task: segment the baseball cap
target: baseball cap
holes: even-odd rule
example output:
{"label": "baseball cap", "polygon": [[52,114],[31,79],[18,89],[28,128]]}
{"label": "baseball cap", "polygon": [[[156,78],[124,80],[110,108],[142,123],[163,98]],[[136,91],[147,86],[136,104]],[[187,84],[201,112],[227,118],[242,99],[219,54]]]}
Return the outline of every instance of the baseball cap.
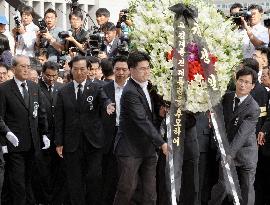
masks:
{"label": "baseball cap", "polygon": [[6,24],[4,25],[8,24],[8,22],[5,16],[1,16],[0,14],[0,24]]}

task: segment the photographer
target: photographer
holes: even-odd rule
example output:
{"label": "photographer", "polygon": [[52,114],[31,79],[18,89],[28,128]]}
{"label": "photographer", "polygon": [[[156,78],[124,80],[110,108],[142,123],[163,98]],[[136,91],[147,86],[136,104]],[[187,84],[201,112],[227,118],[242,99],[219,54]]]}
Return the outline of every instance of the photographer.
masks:
{"label": "photographer", "polygon": [[38,28],[33,22],[34,11],[32,7],[28,6],[26,6],[21,9],[20,15],[21,13],[21,22],[17,19],[16,23],[16,27],[12,30],[13,34],[15,37],[16,41],[15,50],[15,54],[25,55],[29,57],[34,57],[34,47],[36,39],[36,33],[39,29]]}
{"label": "photographer", "polygon": [[105,8],[99,8],[96,12],[96,19],[97,23],[100,27],[101,29],[109,20],[110,16],[110,12]]}
{"label": "photographer", "polygon": [[85,47],[84,45],[89,37],[89,32],[87,31],[82,27],[83,23],[83,15],[79,10],[75,10],[69,14],[69,18],[71,26],[71,30],[72,34],[67,37],[65,37],[65,40],[67,40],[66,45],[66,50],[67,48],[70,54],[72,58],[74,54],[75,53],[81,55],[85,55]]}
{"label": "photographer", "polygon": [[246,22],[245,18],[241,17],[243,27],[244,31],[243,46],[243,52],[244,58],[248,58],[252,56],[255,50],[255,47],[260,46],[267,46],[269,42],[269,37],[267,28],[264,27],[261,23],[261,19],[263,12],[262,6],[253,4],[248,7],[248,11],[252,12],[251,13],[251,15]]}
{"label": "photographer", "polygon": [[57,61],[57,57],[62,50],[64,50],[64,41],[62,40],[58,37],[58,33],[61,32],[61,29],[57,27],[56,26],[57,19],[57,15],[56,11],[51,8],[49,8],[45,13],[44,17],[45,23],[43,26],[41,22],[40,24],[42,25],[39,25],[40,29],[36,43],[36,45],[40,48],[46,48],[49,55],[49,59],[52,61]]}
{"label": "photographer", "polygon": [[124,34],[128,34],[130,32],[130,28],[133,24],[131,20],[129,19],[128,18],[128,10],[126,9],[122,9],[124,10],[121,10],[119,14],[119,18],[117,24],[116,23],[117,32],[117,36],[119,36],[119,37],[123,35]]}
{"label": "photographer", "polygon": [[119,38],[117,37],[116,33],[116,29],[115,25],[111,22],[107,22],[103,27],[103,31],[105,34],[105,41],[106,47],[105,52],[108,58],[112,58],[116,56],[118,53],[118,47],[120,46],[121,42]]}

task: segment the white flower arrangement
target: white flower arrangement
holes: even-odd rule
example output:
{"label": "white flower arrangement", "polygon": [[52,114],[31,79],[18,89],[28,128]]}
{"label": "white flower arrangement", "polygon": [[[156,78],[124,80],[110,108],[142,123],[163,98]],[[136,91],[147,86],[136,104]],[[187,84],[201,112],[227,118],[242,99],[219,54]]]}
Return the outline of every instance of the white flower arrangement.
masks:
{"label": "white flower arrangement", "polygon": [[[216,10],[215,6],[201,0],[185,0],[185,4],[195,5],[198,9],[198,16],[197,20],[199,29],[202,37],[206,41],[209,51],[218,59],[215,64],[215,76],[210,76],[213,78],[208,78],[208,82],[205,81],[202,75],[198,74],[194,75],[194,79],[189,81],[186,91],[186,109],[194,113],[199,112],[207,111],[211,105],[208,93],[208,86],[211,86],[219,91],[218,102],[227,89],[227,85],[229,82],[235,69],[235,66],[240,64],[242,57],[242,38],[239,34],[233,30],[234,26],[230,19],[226,19]],[[131,33],[131,43],[139,50],[146,51],[151,57],[152,70],[151,81],[157,88],[158,93],[162,95],[165,100],[171,101],[171,88],[172,70],[173,64],[172,60],[167,61],[166,54],[173,50],[174,34],[173,22],[175,14],[168,9],[179,2],[179,0],[131,0],[130,5],[131,15],[134,26]]]}

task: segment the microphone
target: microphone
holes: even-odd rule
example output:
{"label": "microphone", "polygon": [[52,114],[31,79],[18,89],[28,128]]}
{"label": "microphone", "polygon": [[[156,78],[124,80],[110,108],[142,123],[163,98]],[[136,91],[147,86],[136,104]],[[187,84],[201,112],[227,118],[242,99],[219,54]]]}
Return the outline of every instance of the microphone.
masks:
{"label": "microphone", "polygon": [[269,14],[270,13],[270,9],[268,9],[264,11],[264,14]]}

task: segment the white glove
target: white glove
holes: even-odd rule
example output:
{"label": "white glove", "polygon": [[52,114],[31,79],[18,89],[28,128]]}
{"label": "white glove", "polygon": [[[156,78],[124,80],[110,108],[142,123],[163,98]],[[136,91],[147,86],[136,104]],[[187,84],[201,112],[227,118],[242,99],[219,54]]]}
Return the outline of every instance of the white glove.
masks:
{"label": "white glove", "polygon": [[50,141],[46,135],[41,136],[43,137],[43,139],[44,147],[41,149],[48,149],[50,146]]}
{"label": "white glove", "polygon": [[17,147],[19,145],[19,141],[17,137],[11,132],[7,132],[6,137],[8,140],[9,141],[11,142],[13,146]]}

